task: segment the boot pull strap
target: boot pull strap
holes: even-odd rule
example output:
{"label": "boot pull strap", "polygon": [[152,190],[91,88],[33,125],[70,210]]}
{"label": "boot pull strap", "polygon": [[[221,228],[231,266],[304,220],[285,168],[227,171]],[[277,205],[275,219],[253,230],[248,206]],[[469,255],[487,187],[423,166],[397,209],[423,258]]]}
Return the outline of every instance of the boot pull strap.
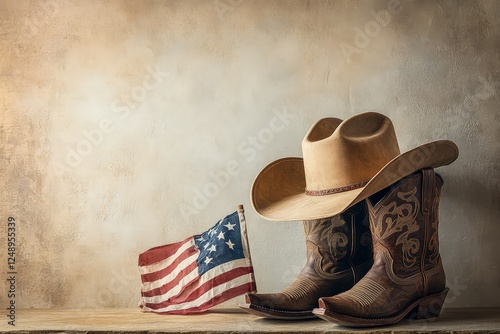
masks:
{"label": "boot pull strap", "polygon": [[430,215],[432,211],[432,206],[434,197],[435,181],[435,173],[433,168],[425,168],[421,170],[422,172],[422,185],[421,204],[422,202],[421,208],[423,215]]}

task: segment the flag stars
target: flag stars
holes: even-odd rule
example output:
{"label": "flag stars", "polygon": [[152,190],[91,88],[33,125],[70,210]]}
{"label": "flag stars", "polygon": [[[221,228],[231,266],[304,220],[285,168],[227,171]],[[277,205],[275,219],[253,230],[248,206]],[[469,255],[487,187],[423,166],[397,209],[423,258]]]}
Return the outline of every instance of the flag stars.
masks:
{"label": "flag stars", "polygon": [[229,222],[225,225],[224,226],[229,230],[227,231],[231,230],[234,230],[234,226],[236,226],[236,224],[232,224]]}
{"label": "flag stars", "polygon": [[234,246],[235,244],[231,242],[230,238],[227,242],[225,242],[231,250],[234,250]]}
{"label": "flag stars", "polygon": [[[241,251],[236,247],[239,242],[234,243],[234,235],[239,234],[238,229],[238,224],[228,220],[220,220],[217,224],[201,235],[197,235],[195,239],[197,243],[202,250],[204,259],[200,259],[203,264],[209,268],[215,265],[225,256],[232,256]],[[227,245],[228,249],[223,245]],[[231,253],[227,250],[231,250]]]}

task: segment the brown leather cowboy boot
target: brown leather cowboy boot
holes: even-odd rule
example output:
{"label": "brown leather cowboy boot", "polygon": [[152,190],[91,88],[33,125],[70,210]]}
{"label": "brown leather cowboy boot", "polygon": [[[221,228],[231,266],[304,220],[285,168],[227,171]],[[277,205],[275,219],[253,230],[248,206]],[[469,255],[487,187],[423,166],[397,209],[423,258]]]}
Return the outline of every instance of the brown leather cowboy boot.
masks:
{"label": "brown leather cowboy boot", "polygon": [[366,204],[361,202],[340,215],[324,219],[304,221],[304,228],[306,236],[307,261],[304,267],[295,280],[281,292],[268,294],[260,294],[252,293],[246,294],[246,304],[240,304],[241,308],[250,313],[269,318],[295,320],[316,318],[311,311],[318,306],[318,299],[323,296],[330,296],[350,289],[371,267],[373,254],[371,244],[371,237],[369,229],[369,221],[366,210]]}
{"label": "brown leather cowboy boot", "polygon": [[448,291],[445,287],[445,276],[439,252],[438,229],[438,206],[443,179],[429,168],[419,171],[401,180],[366,200],[370,219],[370,226],[372,234],[374,255],[374,264],[368,273],[350,290],[332,297],[321,298],[319,302],[320,308],[314,310],[314,314],[326,320],[347,326],[375,326],[395,323],[404,318],[419,319],[438,317]]}

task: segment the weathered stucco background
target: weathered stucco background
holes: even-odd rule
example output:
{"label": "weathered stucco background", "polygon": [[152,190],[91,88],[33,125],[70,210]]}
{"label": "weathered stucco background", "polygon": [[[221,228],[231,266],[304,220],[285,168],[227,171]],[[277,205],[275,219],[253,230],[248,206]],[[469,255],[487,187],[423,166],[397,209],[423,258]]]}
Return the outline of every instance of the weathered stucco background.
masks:
{"label": "weathered stucco background", "polygon": [[[237,0],[193,1],[37,1],[1,0],[0,5],[0,59],[1,249],[0,272],[6,273],[6,221],[9,216],[17,218],[18,307],[135,307],[139,299],[138,253],[154,246],[177,241],[206,229],[241,203],[245,205],[257,283],[260,292],[279,290],[291,282],[305,261],[304,237],[301,223],[270,223],[258,217],[250,206],[249,191],[254,177],[264,165],[280,157],[301,155],[300,143],[308,128],[321,117],[332,116],[342,118],[371,109],[392,117],[403,151],[435,139],[452,139],[462,152],[455,164],[438,169],[445,179],[440,228],[441,250],[450,289],[447,306],[499,306],[500,287],[498,245],[500,238],[499,155],[500,1],[241,1]],[[1,295],[7,290],[2,278]],[[242,298],[227,303],[234,307]]]}

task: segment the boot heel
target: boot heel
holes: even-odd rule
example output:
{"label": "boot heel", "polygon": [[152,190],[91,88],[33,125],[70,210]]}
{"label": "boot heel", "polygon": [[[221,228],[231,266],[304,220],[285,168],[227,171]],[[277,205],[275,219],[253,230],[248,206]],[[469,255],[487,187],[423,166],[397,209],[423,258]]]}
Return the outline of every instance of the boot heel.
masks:
{"label": "boot heel", "polygon": [[442,292],[434,295],[427,296],[421,299],[419,303],[405,318],[409,319],[418,320],[435,318],[439,316],[446,297],[449,290],[450,289],[446,288]]}

